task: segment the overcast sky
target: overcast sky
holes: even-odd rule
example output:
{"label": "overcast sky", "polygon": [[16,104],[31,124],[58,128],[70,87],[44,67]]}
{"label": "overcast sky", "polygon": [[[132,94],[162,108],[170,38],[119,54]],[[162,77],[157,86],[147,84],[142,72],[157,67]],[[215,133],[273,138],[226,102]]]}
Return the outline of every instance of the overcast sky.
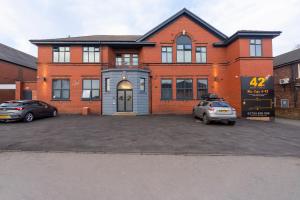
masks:
{"label": "overcast sky", "polygon": [[282,31],[282,35],[275,39],[273,43],[273,51],[275,56],[294,49],[297,44],[300,44],[300,0],[194,0],[83,0],[0,0],[0,42],[33,55],[37,56],[37,48],[27,40],[34,39],[55,38],[59,37],[102,34],[143,34],[180,10],[185,7],[216,28],[228,36],[239,30],[269,30]]}

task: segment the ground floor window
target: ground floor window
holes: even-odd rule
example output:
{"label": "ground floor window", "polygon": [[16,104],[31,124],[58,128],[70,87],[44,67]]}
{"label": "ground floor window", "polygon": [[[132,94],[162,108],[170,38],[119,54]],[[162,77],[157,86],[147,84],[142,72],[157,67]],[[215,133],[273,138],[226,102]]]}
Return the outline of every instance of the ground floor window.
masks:
{"label": "ground floor window", "polygon": [[105,78],[105,92],[110,92],[110,78]]}
{"label": "ground floor window", "polygon": [[206,79],[198,79],[197,82],[197,98],[200,99],[202,99],[200,98],[208,93],[208,80]]}
{"label": "ground floor window", "polygon": [[176,82],[176,98],[179,100],[188,100],[193,99],[193,80],[191,79],[177,79]]}
{"label": "ground floor window", "polygon": [[170,79],[162,79],[161,82],[161,99],[164,100],[171,100],[172,98],[172,80]]}
{"label": "ground floor window", "polygon": [[68,100],[70,97],[70,80],[66,79],[54,79],[56,80],[52,80],[52,97],[53,99],[64,100]]}
{"label": "ground floor window", "polygon": [[289,108],[289,100],[287,99],[281,99],[281,108]]}
{"label": "ground floor window", "polygon": [[140,78],[140,91],[143,91],[144,93],[145,89],[145,78]]}
{"label": "ground floor window", "polygon": [[91,99],[93,100],[100,99],[100,84],[99,80],[92,80],[85,79],[82,83],[82,99]]}

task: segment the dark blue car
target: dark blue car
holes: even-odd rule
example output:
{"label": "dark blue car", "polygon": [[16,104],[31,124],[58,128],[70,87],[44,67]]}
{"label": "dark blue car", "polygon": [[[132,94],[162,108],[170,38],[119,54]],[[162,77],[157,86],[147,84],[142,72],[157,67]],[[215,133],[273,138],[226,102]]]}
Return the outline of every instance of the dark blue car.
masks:
{"label": "dark blue car", "polygon": [[0,121],[22,120],[26,122],[30,122],[37,118],[52,117],[58,116],[57,115],[57,109],[54,107],[46,103],[41,101],[31,100],[14,100],[12,101],[7,101],[1,104],[0,105]]}

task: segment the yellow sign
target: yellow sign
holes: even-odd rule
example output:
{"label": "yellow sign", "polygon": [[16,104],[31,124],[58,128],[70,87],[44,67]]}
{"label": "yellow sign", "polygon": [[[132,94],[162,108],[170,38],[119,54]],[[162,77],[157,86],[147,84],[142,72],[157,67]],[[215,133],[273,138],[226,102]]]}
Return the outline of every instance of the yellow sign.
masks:
{"label": "yellow sign", "polygon": [[255,87],[265,87],[266,78],[262,77],[253,77],[250,82],[250,86]]}

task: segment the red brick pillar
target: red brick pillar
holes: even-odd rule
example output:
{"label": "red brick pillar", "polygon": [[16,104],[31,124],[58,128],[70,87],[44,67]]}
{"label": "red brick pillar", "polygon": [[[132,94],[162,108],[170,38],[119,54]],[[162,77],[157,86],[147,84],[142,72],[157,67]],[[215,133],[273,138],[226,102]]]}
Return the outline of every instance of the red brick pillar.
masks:
{"label": "red brick pillar", "polygon": [[21,92],[22,90],[21,81],[16,81],[15,97],[16,100],[20,100],[21,98]]}

